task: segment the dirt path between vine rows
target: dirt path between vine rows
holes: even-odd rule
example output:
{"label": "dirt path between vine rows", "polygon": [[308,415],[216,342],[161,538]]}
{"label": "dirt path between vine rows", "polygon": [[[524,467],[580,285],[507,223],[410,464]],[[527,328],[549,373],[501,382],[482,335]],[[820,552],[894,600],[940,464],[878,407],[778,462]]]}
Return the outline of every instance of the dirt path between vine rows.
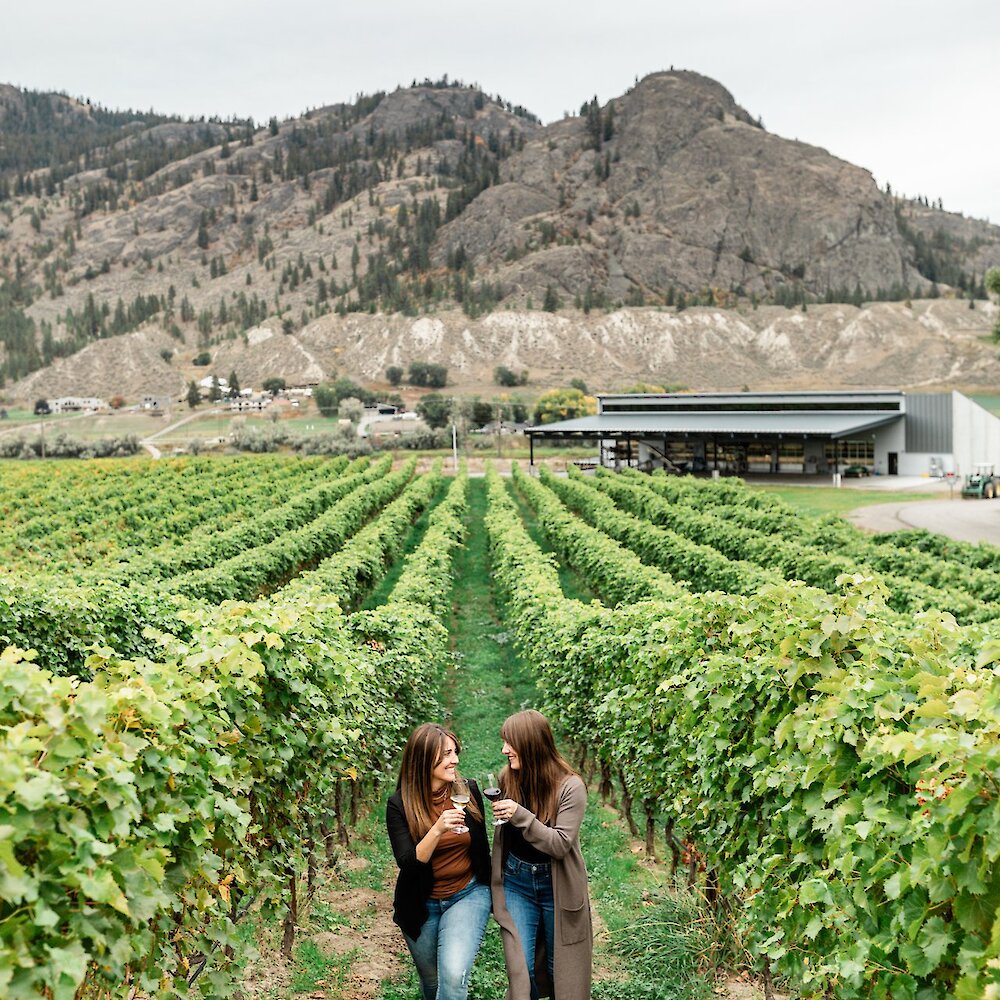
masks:
{"label": "dirt path between vine rows", "polygon": [[320,954],[329,958],[352,956],[344,981],[335,983],[320,978],[313,982],[313,990],[293,989],[293,966],[280,954],[280,927],[259,943],[260,956],[244,979],[242,993],[245,1000],[267,997],[304,997],[327,1000],[373,1000],[381,995],[383,981],[398,979],[406,969],[403,944],[398,929],[392,922],[392,891],[390,885],[377,889],[347,885],[345,875],[368,869],[369,861],[342,850],[336,869],[321,876],[316,895],[303,909],[296,946],[299,951],[304,941],[314,945]]}

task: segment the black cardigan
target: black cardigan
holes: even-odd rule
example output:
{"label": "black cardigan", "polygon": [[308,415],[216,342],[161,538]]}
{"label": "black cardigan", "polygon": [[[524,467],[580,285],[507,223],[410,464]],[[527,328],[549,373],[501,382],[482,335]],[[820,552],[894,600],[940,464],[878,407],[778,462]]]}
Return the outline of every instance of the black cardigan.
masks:
{"label": "black cardigan", "polygon": [[[388,834],[395,858],[400,870],[395,887],[393,921],[413,940],[417,939],[428,914],[426,903],[433,890],[433,870],[431,862],[420,862],[416,855],[416,844],[410,834],[400,793],[396,791],[388,800],[386,819]],[[489,848],[485,824],[466,813],[466,824],[470,830],[473,874],[480,884],[489,887],[491,878]],[[470,789],[481,815],[485,815],[483,800],[476,783],[470,780]]]}

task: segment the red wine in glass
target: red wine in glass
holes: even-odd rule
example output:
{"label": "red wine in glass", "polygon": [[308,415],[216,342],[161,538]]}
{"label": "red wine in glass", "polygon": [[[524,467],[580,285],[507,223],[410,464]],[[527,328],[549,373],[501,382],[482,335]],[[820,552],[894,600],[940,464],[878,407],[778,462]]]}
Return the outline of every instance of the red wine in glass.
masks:
{"label": "red wine in glass", "polygon": [[[485,775],[482,792],[485,797],[492,802],[499,800],[503,795],[496,778],[496,774],[489,773]],[[493,824],[497,826],[501,825],[506,821],[495,819]]]}

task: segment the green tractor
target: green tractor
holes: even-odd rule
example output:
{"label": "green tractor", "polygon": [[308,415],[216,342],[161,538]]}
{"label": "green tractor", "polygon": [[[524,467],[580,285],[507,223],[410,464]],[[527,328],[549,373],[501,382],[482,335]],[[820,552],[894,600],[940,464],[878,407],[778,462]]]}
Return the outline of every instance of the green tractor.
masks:
{"label": "green tractor", "polygon": [[980,498],[991,499],[1000,495],[1000,478],[994,472],[994,466],[989,463],[977,463],[974,471],[966,476],[961,492],[962,498]]}

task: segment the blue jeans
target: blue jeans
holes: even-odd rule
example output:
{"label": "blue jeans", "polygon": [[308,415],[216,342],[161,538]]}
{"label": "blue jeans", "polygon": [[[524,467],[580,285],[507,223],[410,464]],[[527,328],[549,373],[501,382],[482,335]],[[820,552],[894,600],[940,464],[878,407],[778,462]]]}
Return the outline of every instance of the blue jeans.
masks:
{"label": "blue jeans", "polygon": [[469,884],[447,899],[427,899],[428,916],[416,941],[403,934],[419,974],[423,1000],[466,1000],[472,966],[481,944],[492,905],[490,889],[473,878]]}
{"label": "blue jeans", "polygon": [[513,855],[508,855],[504,865],[503,884],[507,909],[516,927],[524,952],[531,983],[532,1000],[537,1000],[538,994],[534,973],[536,944],[539,924],[543,926],[546,945],[548,974],[553,979],[554,965],[554,938],[555,924],[554,901],[550,863],[534,864],[522,861]]}

